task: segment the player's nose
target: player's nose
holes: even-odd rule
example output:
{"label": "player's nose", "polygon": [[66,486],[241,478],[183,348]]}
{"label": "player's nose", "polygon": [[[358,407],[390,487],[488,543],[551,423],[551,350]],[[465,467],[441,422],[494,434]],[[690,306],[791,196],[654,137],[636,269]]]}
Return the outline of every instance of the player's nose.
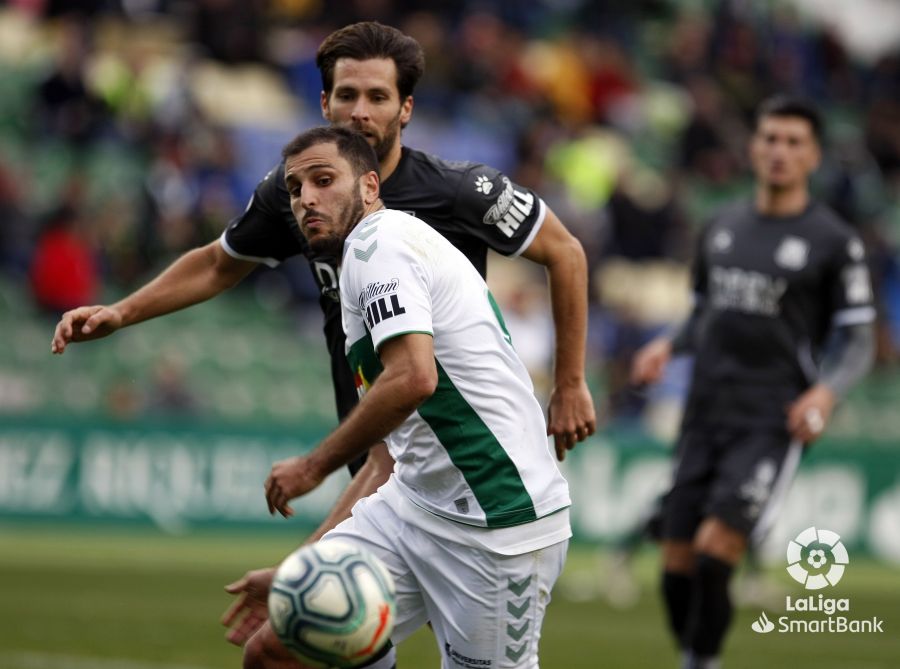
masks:
{"label": "player's nose", "polygon": [[300,206],[304,212],[314,209],[318,202],[318,198],[311,188],[308,192],[305,188],[302,197],[301,195]]}
{"label": "player's nose", "polygon": [[369,116],[370,116],[368,104],[364,100],[360,99],[356,103],[351,111],[351,119],[355,121],[362,120],[368,120]]}

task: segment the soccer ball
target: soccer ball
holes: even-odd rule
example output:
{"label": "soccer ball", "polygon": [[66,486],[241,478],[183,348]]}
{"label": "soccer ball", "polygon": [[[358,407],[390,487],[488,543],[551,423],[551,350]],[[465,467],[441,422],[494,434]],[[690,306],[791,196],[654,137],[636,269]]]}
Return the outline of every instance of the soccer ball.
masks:
{"label": "soccer ball", "polygon": [[341,540],[326,540],[297,550],[284,560],[274,576],[268,600],[270,622],[280,641],[303,662],[314,667],[352,668],[364,663],[381,650],[390,637],[395,619],[395,590],[392,578],[382,562],[370,552],[354,544]]}

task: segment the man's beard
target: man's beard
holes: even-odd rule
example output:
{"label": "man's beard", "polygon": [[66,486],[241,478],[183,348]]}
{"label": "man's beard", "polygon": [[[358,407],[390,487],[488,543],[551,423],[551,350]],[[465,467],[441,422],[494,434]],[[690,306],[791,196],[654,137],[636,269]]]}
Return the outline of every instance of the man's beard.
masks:
{"label": "man's beard", "polygon": [[334,232],[318,236],[309,242],[310,248],[317,257],[330,257],[340,261],[343,251],[344,241],[358,222],[362,219],[364,212],[364,205],[358,189],[354,188],[350,201],[346,203],[336,218],[339,225]]}
{"label": "man's beard", "polygon": [[[398,111],[397,116],[389,122],[382,137],[378,138],[373,146],[373,149],[380,164],[385,159],[395,144],[397,137],[401,133],[400,114]],[[357,124],[350,122],[345,126],[352,130],[363,132],[363,128]]]}

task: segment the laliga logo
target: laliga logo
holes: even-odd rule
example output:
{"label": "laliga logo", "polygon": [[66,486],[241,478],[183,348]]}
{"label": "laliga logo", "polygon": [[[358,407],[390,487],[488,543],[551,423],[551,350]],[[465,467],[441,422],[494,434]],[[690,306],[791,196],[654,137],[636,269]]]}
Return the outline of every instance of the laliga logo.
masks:
{"label": "laliga logo", "polygon": [[818,530],[813,526],[802,531],[793,541],[789,542],[787,550],[788,572],[796,581],[804,585],[806,590],[816,590],[835,585],[841,580],[846,566],[849,562],[848,554],[837,533],[827,530]]}

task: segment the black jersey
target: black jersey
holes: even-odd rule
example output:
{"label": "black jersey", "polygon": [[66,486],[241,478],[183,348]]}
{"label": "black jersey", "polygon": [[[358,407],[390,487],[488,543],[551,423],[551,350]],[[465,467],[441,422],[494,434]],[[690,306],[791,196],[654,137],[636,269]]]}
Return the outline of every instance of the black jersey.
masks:
{"label": "black jersey", "polygon": [[813,202],[800,216],[775,218],[759,215],[750,203],[741,203],[718,214],[702,233],[694,266],[694,287],[700,315],[694,343],[695,365],[685,415],[685,425],[714,423],[785,428],[787,405],[815,381],[822,347],[830,327],[870,322],[876,317],[863,246],[852,230],[825,206]]}
{"label": "black jersey", "polygon": [[[403,146],[400,162],[391,176],[381,184],[381,197],[387,207],[407,212],[425,221],[461,250],[484,277],[486,270],[488,247],[504,255],[515,255],[525,250],[539,230],[546,212],[544,203],[534,192],[516,185],[496,169],[472,162],[452,162]],[[337,258],[313,256],[290,208],[290,198],[284,183],[284,164],[283,160],[261,181],[245,211],[230,223],[221,238],[222,247],[233,257],[263,263],[273,267],[289,257],[302,254],[308,259],[321,294],[320,302],[325,318],[325,334],[332,362],[332,372],[339,415],[342,419],[357,402],[355,386],[346,361],[339,299]]]}

